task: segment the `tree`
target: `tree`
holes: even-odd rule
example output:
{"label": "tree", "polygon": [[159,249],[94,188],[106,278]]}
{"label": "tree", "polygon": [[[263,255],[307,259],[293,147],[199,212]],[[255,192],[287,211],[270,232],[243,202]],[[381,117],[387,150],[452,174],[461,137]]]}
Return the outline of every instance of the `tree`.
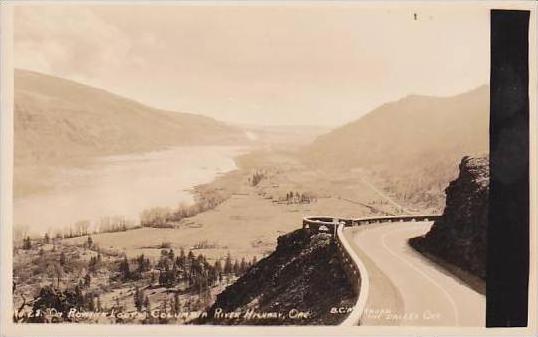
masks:
{"label": "tree", "polygon": [[28,236],[24,239],[23,240],[23,248],[24,250],[28,250],[32,248],[31,240],[29,236]]}
{"label": "tree", "polygon": [[193,252],[191,251],[189,251],[188,256],[188,260],[190,260],[192,262],[195,258],[195,256]]}
{"label": "tree", "polygon": [[88,268],[89,272],[93,272],[92,273],[96,272],[98,264],[98,258],[92,256],[89,261],[88,264]]}
{"label": "tree", "polygon": [[147,311],[151,310],[150,309],[150,302],[148,296],[145,296],[144,301],[144,303],[143,304]]}
{"label": "tree", "polygon": [[85,287],[89,287],[91,283],[91,277],[89,273],[87,273],[84,278],[84,285]]}
{"label": "tree", "polygon": [[142,308],[144,304],[144,295],[143,291],[140,290],[138,286],[135,287],[134,298],[134,302],[135,306],[138,311],[142,311]]}
{"label": "tree", "polygon": [[232,273],[233,270],[231,269],[233,268],[231,256],[230,252],[229,251],[225,260],[224,269],[224,274],[228,274]]}
{"label": "tree", "polygon": [[64,252],[63,251],[60,253],[59,262],[61,266],[64,266],[66,263],[66,257]]}
{"label": "tree", "polygon": [[60,286],[60,281],[63,275],[64,271],[62,265],[58,264],[59,263],[54,263],[53,266],[53,271],[57,280],[57,287],[59,290]]}
{"label": "tree", "polygon": [[90,222],[87,220],[80,220],[82,221],[78,221],[74,224],[75,228],[75,234],[71,233],[72,235],[70,236],[79,236],[86,235],[88,234],[88,230],[90,226]]}
{"label": "tree", "polygon": [[85,301],[87,304],[88,310],[91,311],[95,311],[95,305],[94,301],[95,297],[93,293],[87,293],[85,297]]}
{"label": "tree", "polygon": [[174,295],[174,299],[173,308],[175,314],[179,313],[181,309],[181,306],[179,296],[179,292],[176,291]]}
{"label": "tree", "polygon": [[142,226],[157,227],[161,227],[165,226],[168,220],[171,216],[171,210],[166,207],[157,207],[149,209],[143,211],[140,216],[140,222]]}
{"label": "tree", "polygon": [[130,270],[129,262],[126,255],[125,257],[124,255],[124,259],[120,262],[119,271],[123,279],[125,280],[129,278],[131,273]]}
{"label": "tree", "polygon": [[216,260],[214,264],[214,268],[216,273],[217,273],[217,275],[222,273],[223,271],[222,265],[220,259],[218,260]]}
{"label": "tree", "polygon": [[140,273],[150,270],[150,262],[148,258],[145,258],[144,254],[140,254],[136,259],[137,265],[138,263],[137,270]]}
{"label": "tree", "polygon": [[236,259],[233,266],[233,272],[236,276],[240,275],[239,263],[237,259]]}
{"label": "tree", "polygon": [[93,241],[91,237],[92,236],[88,236],[87,241],[87,248],[90,249],[93,247]]}
{"label": "tree", "polygon": [[50,237],[48,233],[45,233],[43,242],[46,244],[49,244],[50,242]]}
{"label": "tree", "polygon": [[241,262],[239,266],[239,271],[242,275],[247,269],[247,265],[244,256],[241,260]]}
{"label": "tree", "polygon": [[96,307],[98,311],[102,311],[102,309],[100,297],[101,296],[97,295],[96,302]]}
{"label": "tree", "polygon": [[171,287],[175,285],[176,280],[175,273],[177,272],[177,268],[175,264],[174,265],[171,271],[167,265],[164,270],[160,270],[159,277],[159,284],[166,287]]}
{"label": "tree", "polygon": [[175,258],[174,252],[173,249],[170,249],[168,253],[168,258],[173,262]]}

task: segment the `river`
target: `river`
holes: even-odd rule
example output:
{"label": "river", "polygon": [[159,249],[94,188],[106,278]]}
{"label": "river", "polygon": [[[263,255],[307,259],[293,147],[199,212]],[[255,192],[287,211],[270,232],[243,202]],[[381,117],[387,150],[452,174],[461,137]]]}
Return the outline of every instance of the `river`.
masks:
{"label": "river", "polygon": [[176,147],[154,152],[101,157],[82,168],[65,168],[57,171],[53,178],[53,189],[43,193],[21,197],[14,200],[14,226],[30,233],[43,233],[47,231],[53,233],[81,220],[89,220],[92,228],[104,217],[115,216],[124,217],[131,221],[138,222],[140,213],[145,209],[158,206],[174,207],[182,203],[193,203],[192,187],[209,182],[220,174],[236,169],[233,158],[245,150],[239,147],[223,146],[189,146],[187,147]]}

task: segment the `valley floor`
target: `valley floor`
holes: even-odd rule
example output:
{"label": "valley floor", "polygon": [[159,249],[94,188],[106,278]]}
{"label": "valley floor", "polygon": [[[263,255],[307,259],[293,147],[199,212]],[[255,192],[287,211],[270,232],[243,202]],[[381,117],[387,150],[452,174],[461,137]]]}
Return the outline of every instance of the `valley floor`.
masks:
{"label": "valley floor", "polygon": [[[156,228],[144,227],[121,232],[92,234],[91,239],[109,262],[100,269],[101,275],[92,275],[94,291],[100,294],[101,305],[109,308],[120,307],[133,309],[135,305],[133,297],[137,288],[145,294],[153,307],[164,306],[165,310],[175,300],[181,308],[199,309],[211,304],[218,292],[245,270],[223,273],[225,277],[213,277],[209,282],[205,276],[203,296],[199,288],[192,288],[192,277],[184,274],[192,273],[192,269],[178,270],[178,283],[171,287],[159,286],[151,274],[160,275],[164,270],[162,264],[164,250],[173,250],[177,257],[179,251],[191,252],[195,257],[202,256],[203,263],[213,266],[216,262],[224,264],[228,255],[233,261],[248,261],[259,260],[275,250],[277,237],[301,227],[303,217],[309,215],[337,214],[343,217],[360,217],[383,213],[394,213],[399,211],[388,198],[372,187],[375,181],[364,181],[365,171],[326,171],[301,163],[294,152],[283,149],[269,149],[265,148],[237,157],[237,170],[224,174],[211,183],[197,188],[197,193],[218,193],[228,197],[216,207],[180,221],[172,228]],[[36,295],[44,285],[52,283],[45,275],[55,275],[59,251],[70,251],[76,267],[61,270],[62,278],[66,279],[65,286],[82,282],[87,271],[84,266],[95,252],[84,248],[88,240],[88,235],[66,239],[56,239],[56,254],[39,251],[21,251],[14,255],[14,276],[21,276],[14,298],[17,307],[23,304],[21,294],[26,294],[26,299]],[[116,277],[123,255],[132,260],[142,255],[151,261],[152,269],[135,279],[124,282],[109,282],[110,277]],[[39,263],[39,255],[44,253],[52,263],[47,274],[45,270],[35,270],[35,277],[25,278],[23,271],[25,263]],[[190,288],[183,284],[189,279]]]}

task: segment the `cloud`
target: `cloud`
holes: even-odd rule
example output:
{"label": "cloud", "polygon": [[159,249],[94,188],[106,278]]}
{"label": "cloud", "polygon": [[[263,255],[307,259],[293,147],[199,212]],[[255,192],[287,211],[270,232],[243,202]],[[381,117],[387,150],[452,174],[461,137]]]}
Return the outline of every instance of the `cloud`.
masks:
{"label": "cloud", "polygon": [[129,59],[131,44],[130,38],[116,27],[107,23],[94,13],[90,8],[67,6],[44,6],[30,7],[18,6],[15,11],[15,28],[14,49],[15,63],[16,67],[30,69],[65,76],[90,79],[97,79],[112,68],[121,67],[124,62]]}

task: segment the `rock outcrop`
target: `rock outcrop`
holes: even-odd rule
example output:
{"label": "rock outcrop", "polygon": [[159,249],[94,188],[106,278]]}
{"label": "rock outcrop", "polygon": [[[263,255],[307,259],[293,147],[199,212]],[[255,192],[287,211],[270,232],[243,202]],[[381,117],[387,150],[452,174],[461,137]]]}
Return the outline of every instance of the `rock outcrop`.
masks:
{"label": "rock outcrop", "polygon": [[[356,298],[348,282],[337,255],[336,247],[330,235],[322,233],[311,236],[301,229],[279,237],[276,251],[252,267],[238,280],[219,294],[214,305],[208,310],[208,318],[196,323],[213,324],[245,324],[276,325],[339,324],[348,314],[331,312],[331,308],[352,307]],[[217,317],[219,312],[224,313],[236,312],[238,317]]]}
{"label": "rock outcrop", "polygon": [[459,168],[459,176],[449,184],[446,190],[446,206],[442,217],[434,223],[431,229],[425,236],[411,239],[410,244],[421,252],[429,253],[446,261],[485,280],[486,274],[487,235],[488,215],[489,180],[489,156],[469,157],[465,156],[461,161]]}

